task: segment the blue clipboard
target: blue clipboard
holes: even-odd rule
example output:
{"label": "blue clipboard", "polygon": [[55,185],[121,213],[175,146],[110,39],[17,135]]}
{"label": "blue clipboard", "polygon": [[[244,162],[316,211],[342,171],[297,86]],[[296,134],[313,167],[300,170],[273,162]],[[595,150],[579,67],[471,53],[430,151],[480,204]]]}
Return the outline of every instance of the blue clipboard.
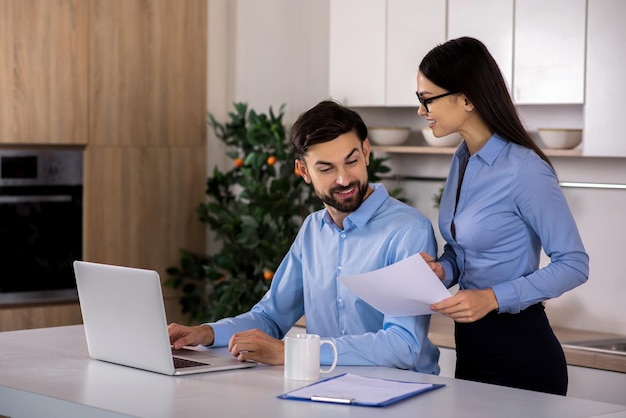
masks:
{"label": "blue clipboard", "polygon": [[347,373],[324,379],[306,386],[277,396],[277,398],[283,399],[351,405],[377,407],[383,407],[414,396],[443,387],[444,384],[421,383],[401,381],[361,376]]}

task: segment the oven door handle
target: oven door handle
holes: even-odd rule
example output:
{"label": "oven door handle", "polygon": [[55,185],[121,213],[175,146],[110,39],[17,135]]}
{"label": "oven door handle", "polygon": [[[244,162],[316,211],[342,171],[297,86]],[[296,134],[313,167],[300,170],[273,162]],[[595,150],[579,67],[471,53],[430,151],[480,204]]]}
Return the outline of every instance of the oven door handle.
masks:
{"label": "oven door handle", "polygon": [[18,195],[10,196],[2,195],[0,198],[0,204],[30,203],[36,203],[59,202],[68,202],[72,201],[72,195]]}

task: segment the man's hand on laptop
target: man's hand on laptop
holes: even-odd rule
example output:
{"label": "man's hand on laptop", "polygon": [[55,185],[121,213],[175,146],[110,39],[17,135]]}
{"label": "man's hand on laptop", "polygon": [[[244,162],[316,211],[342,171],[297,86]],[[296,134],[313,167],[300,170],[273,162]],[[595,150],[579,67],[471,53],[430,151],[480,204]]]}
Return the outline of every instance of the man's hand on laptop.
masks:
{"label": "man's hand on laptop", "polygon": [[228,347],[232,355],[240,361],[250,360],[263,363],[270,365],[280,365],[284,364],[284,342],[278,339],[274,338],[256,328],[251,330],[235,333],[231,338],[229,342]]}
{"label": "man's hand on laptop", "polygon": [[171,323],[168,327],[169,338],[173,348],[177,350],[182,348],[185,346],[192,346],[203,345],[208,346],[213,344],[214,340],[214,332],[212,327],[204,325],[191,327],[182,325],[175,323]]}

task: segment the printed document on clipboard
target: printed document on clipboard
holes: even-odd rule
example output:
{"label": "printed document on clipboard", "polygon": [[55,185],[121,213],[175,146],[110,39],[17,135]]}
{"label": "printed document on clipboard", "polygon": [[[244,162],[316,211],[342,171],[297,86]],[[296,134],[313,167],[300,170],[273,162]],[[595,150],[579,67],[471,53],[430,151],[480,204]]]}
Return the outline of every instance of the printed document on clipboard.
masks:
{"label": "printed document on clipboard", "polygon": [[428,315],[433,313],[430,309],[430,305],[452,296],[450,293],[424,260],[419,253],[383,268],[367,273],[337,278],[340,282],[366,302],[384,314],[390,316],[401,316]]}
{"label": "printed document on clipboard", "polygon": [[278,398],[284,399],[365,406],[383,407],[419,394],[443,387],[444,384],[419,383],[367,377],[347,373],[328,378],[296,390],[279,395]]}

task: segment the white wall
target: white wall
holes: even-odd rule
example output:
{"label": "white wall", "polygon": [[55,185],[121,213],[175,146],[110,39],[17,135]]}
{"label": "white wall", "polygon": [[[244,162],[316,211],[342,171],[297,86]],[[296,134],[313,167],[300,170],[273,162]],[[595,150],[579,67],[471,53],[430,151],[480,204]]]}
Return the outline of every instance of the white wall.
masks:
{"label": "white wall", "polygon": [[[301,113],[328,96],[328,0],[303,2],[286,0],[209,0],[209,17],[209,110],[218,115],[226,115],[233,101],[246,101],[258,111],[266,111],[270,105],[276,109],[286,102],[286,123],[291,124]],[[620,259],[625,250],[626,224],[623,213],[626,206],[626,190],[564,189],[591,259],[591,273],[589,283],[546,304],[552,324],[574,328],[626,334],[626,306],[622,300],[626,292],[626,272]],[[620,158],[555,157],[553,161],[561,181],[626,183],[626,160]],[[527,106],[520,109],[523,120],[531,131],[539,127],[583,127],[582,106]],[[396,155],[392,164],[396,173],[415,176],[446,177],[450,155]],[[416,115],[416,108],[368,108],[359,110],[368,124],[398,124],[412,126],[416,132],[424,124]],[[442,184],[438,182],[411,182],[401,184],[413,205],[429,216],[436,228],[437,213],[432,204],[432,197]],[[213,167],[212,160],[219,159],[215,139],[209,136],[209,170]],[[417,132],[411,141],[420,141]]]}

